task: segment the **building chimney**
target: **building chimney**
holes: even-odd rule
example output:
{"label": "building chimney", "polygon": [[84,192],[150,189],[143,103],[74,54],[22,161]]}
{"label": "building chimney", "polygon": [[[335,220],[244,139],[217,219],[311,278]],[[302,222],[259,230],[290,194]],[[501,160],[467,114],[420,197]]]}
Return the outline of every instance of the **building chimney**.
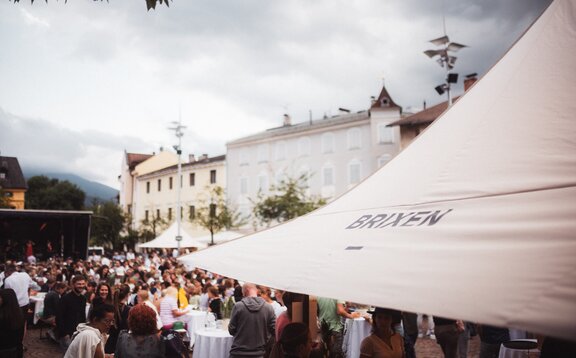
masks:
{"label": "building chimney", "polygon": [[200,160],[204,160],[208,159],[208,155],[207,154],[203,154],[200,156]]}
{"label": "building chimney", "polygon": [[466,75],[466,77],[464,81],[464,91],[466,92],[477,80],[477,73],[471,73],[473,74]]}
{"label": "building chimney", "polygon": [[189,161],[190,163],[194,163],[196,160],[195,155],[193,154],[189,154]]}
{"label": "building chimney", "polygon": [[283,126],[291,126],[291,118],[288,114],[284,114]]}

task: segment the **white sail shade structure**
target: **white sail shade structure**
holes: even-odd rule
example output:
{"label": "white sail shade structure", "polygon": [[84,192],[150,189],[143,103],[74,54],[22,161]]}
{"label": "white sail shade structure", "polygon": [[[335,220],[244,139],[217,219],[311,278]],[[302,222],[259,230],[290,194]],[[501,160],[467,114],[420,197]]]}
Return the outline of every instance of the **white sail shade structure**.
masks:
{"label": "white sail shade structure", "polygon": [[[143,244],[139,245],[140,248],[177,248],[178,244],[176,240],[177,234],[178,236],[177,223],[173,223],[164,231],[159,236],[152,240]],[[186,248],[193,247],[200,248],[204,248],[208,245],[193,238],[181,228],[180,235],[182,238],[180,245],[181,248]]]}
{"label": "white sail shade structure", "polygon": [[576,1],[556,0],[490,71],[396,158],[350,191],[321,209],[282,225],[185,256],[182,261],[192,260],[196,266],[224,275],[281,289],[375,305],[520,329],[573,340],[576,334]]}

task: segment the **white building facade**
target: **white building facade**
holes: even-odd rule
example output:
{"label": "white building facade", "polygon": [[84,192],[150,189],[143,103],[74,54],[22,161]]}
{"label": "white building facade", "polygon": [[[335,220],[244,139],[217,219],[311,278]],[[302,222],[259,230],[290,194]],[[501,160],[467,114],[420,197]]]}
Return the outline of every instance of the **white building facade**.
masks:
{"label": "white building facade", "polygon": [[[167,167],[135,176],[133,188],[132,209],[133,227],[138,229],[144,220],[150,220],[159,217],[169,222],[176,221],[178,194],[177,196],[178,175],[177,163]],[[211,157],[204,155],[196,159],[192,154],[189,161],[181,164],[181,171],[182,185],[180,194],[181,222],[184,229],[191,235],[201,235],[207,233],[203,229],[192,223],[200,198],[207,197],[210,187],[219,186],[226,190],[226,155]]]}
{"label": "white building facade", "polygon": [[277,184],[284,178],[298,178],[303,174],[308,177],[307,185],[309,194],[330,200],[344,193],[387,162],[399,152],[399,131],[397,127],[386,127],[401,117],[401,108],[394,103],[384,87],[378,99],[374,100],[370,110],[356,113],[348,113],[323,119],[291,125],[288,117],[283,126],[232,141],[227,144],[227,153],[228,201],[245,216],[252,214],[252,202],[260,192],[267,194],[271,185]]}

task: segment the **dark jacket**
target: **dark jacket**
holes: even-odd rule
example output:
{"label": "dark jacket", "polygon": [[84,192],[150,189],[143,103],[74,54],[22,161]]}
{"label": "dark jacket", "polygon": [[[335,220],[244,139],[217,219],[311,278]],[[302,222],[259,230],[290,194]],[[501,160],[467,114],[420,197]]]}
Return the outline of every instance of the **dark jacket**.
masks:
{"label": "dark jacket", "polygon": [[86,322],[86,298],[82,295],[78,295],[72,291],[70,291],[61,298],[58,305],[58,312],[56,318],[56,323],[60,337],[68,335],[72,336],[75,331],[78,324]]}
{"label": "dark jacket", "polygon": [[230,334],[234,337],[230,353],[231,355],[240,356],[261,356],[265,354],[266,350],[266,345],[269,340],[275,333],[275,315],[272,306],[268,304],[260,297],[246,297],[234,305],[228,329]]}
{"label": "dark jacket", "polygon": [[55,291],[51,291],[46,294],[44,301],[43,318],[47,318],[52,317],[57,315],[59,302],[60,300],[60,295]]}

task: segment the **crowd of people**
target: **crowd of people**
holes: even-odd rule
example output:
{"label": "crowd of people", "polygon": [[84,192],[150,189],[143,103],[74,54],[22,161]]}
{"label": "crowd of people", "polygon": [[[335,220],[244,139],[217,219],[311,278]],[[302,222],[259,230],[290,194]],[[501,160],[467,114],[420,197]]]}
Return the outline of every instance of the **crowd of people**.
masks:
{"label": "crowd of people", "polygon": [[[196,268],[187,268],[166,252],[139,254],[129,251],[108,256],[93,254],[85,260],[64,259],[54,256],[45,261],[30,259],[20,262],[9,260],[0,267],[0,357],[23,357],[23,338],[26,333],[26,326],[34,314],[34,306],[30,304],[30,296],[44,291],[44,308],[38,317],[42,323],[51,327],[46,334],[59,344],[65,357],[185,357],[190,352],[176,330],[186,325],[189,310],[196,309],[212,313],[216,320],[229,319],[228,331],[234,337],[229,357],[343,357],[342,342],[346,319],[364,316],[372,325],[372,334],[363,340],[360,350],[360,357],[415,357],[414,346],[420,332],[416,314],[381,308],[365,311],[363,306],[327,298],[318,298],[318,323],[321,333],[318,340],[306,324],[300,323],[295,318],[294,303],[301,303],[306,311],[308,296],[245,283]],[[462,321],[435,317],[435,330],[436,338],[446,357],[461,357],[458,351],[459,341],[467,327]],[[479,326],[482,344],[480,357],[495,357],[501,343],[510,339],[507,329],[487,326]]]}

